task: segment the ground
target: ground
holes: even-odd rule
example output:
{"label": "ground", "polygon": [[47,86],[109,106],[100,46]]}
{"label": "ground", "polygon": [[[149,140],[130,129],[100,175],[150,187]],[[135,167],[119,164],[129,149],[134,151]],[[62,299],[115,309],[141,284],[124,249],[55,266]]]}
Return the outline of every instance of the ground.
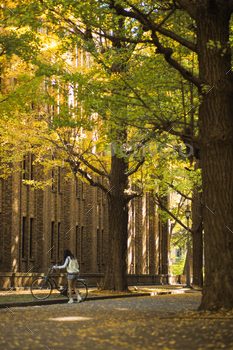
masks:
{"label": "ground", "polygon": [[4,350],[13,349],[35,349],[64,350],[77,349],[88,350],[101,349],[105,350],[134,349],[159,349],[167,350],[185,349],[205,350],[209,348],[216,349],[233,349],[233,313],[223,313],[214,314],[196,312],[201,300],[201,293],[163,295],[102,300],[92,300],[77,304],[61,304],[41,306],[5,308],[0,310],[1,327],[0,342],[0,349]]}

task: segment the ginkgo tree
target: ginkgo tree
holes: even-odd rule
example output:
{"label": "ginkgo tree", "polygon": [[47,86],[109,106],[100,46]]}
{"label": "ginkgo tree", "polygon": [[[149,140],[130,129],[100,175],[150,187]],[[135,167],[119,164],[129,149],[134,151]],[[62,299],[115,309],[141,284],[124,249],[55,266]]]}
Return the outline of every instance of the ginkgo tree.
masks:
{"label": "ginkgo tree", "polygon": [[[30,66],[28,74],[19,77],[15,88],[8,95],[8,100],[16,102],[18,110],[14,112],[15,117],[12,121],[12,108],[7,101],[1,104],[3,119],[8,125],[1,125],[5,131],[2,135],[2,154],[9,155],[14,143],[14,156],[9,159],[14,162],[30,150],[36,157],[36,161],[48,167],[65,164],[75,175],[80,174],[90,185],[99,187],[108,195],[109,209],[109,254],[104,285],[104,289],[116,289],[120,291],[127,289],[126,266],[128,204],[131,199],[142,194],[141,190],[134,192],[129,188],[129,178],[139,170],[146,158],[142,147],[152,139],[158,138],[162,131],[166,130],[185,139],[189,136],[182,124],[188,127],[187,115],[179,117],[184,106],[176,100],[176,96],[184,86],[177,83],[179,80],[174,71],[170,71],[160,58],[155,58],[143,38],[143,30],[139,35],[142,39],[138,46],[133,40],[127,44],[122,43],[103,26],[103,32],[92,33],[85,21],[89,16],[85,11],[85,16],[80,12],[83,5],[74,12],[63,3],[50,8],[46,2],[40,2],[41,7],[30,4],[27,12],[24,11],[28,4],[21,3],[17,9],[17,1],[10,10],[17,16],[11,16],[12,22],[24,21],[25,26],[29,26],[29,30],[35,32],[41,27],[47,28],[48,41],[44,37],[43,55],[35,57]],[[89,51],[93,58],[93,67],[75,67],[70,57],[76,49]],[[130,33],[135,27],[110,13],[106,24],[113,25],[115,34]],[[46,157],[51,148],[55,150],[56,160]],[[105,178],[105,183],[96,181],[93,173]],[[74,27],[75,22],[80,20],[81,32]],[[110,157],[106,157],[106,143],[110,148]],[[166,84],[170,84],[170,93],[166,92]],[[177,124],[177,131],[172,131],[173,124]],[[191,125],[195,123],[191,112]],[[60,37],[64,38],[61,43],[56,40]],[[18,11],[24,15],[18,17]],[[17,148],[20,141],[21,147]]]}

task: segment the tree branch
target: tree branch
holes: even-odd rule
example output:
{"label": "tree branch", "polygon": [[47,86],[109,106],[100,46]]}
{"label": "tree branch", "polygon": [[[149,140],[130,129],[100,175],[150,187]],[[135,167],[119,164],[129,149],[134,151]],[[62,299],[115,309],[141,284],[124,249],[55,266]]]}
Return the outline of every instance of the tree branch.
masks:
{"label": "tree branch", "polygon": [[[56,133],[58,134],[61,144],[62,142],[62,146],[60,145],[55,141],[46,137],[47,136],[37,136],[41,138],[48,141],[56,146],[56,148],[62,150],[66,152],[68,157],[67,161],[70,165],[74,172],[78,172],[78,171],[83,174],[84,176],[84,170],[79,171],[81,169],[80,166],[80,162],[81,162],[85,165],[91,170],[95,173],[103,177],[109,178],[109,174],[105,172],[100,170],[91,164],[90,165],[89,161],[84,158],[83,154],[87,153],[88,149],[86,150],[81,154],[75,152],[75,146],[72,147],[72,145],[66,143],[65,141],[58,132]],[[98,185],[93,185],[91,186],[96,186],[101,187]],[[69,150],[69,145],[71,146]],[[87,180],[89,181],[88,177]]]}
{"label": "tree branch", "polygon": [[121,75],[120,78],[124,83],[126,86],[130,88],[133,93],[134,93],[137,98],[142,104],[142,106],[143,106],[152,113],[155,117],[156,118],[162,123],[163,123],[163,119],[162,119],[152,111],[151,110],[150,106],[147,105],[145,101],[141,97],[133,86],[131,86]]}
{"label": "tree branch", "polygon": [[93,31],[94,34],[98,34],[98,35],[108,39],[112,42],[116,41],[116,40],[124,42],[137,44],[142,43],[153,43],[153,41],[148,39],[146,40],[129,39],[129,38],[122,37],[115,35],[112,36],[107,34],[108,33],[102,33]]}
{"label": "tree branch", "polygon": [[135,198],[140,197],[143,195],[143,189],[142,191],[135,193],[129,194],[131,195],[124,194],[124,195],[126,198],[126,203],[127,203],[131,200]]}
{"label": "tree branch", "polygon": [[163,28],[157,28],[156,30],[160,33],[178,42],[183,46],[184,46],[197,53],[197,45],[183,38],[177,34],[167,29]]}
{"label": "tree branch", "polygon": [[[188,200],[192,200],[190,201],[194,200],[192,198],[187,196],[178,190],[177,190],[175,186],[170,183],[166,182],[165,182],[169,187],[173,189],[179,194],[180,194],[180,196]],[[156,176],[161,182],[162,177],[157,175]],[[156,166],[154,164],[153,162],[153,164],[156,170]]]}
{"label": "tree branch", "polygon": [[[161,23],[155,23],[154,20],[150,19],[147,14],[145,14],[133,5],[129,4],[134,10],[135,11],[126,11],[121,5],[117,4],[116,5],[114,1],[111,1],[111,8],[115,9],[117,14],[126,17],[137,19],[143,26],[147,27],[152,30],[157,31],[166,36],[169,37],[195,52],[197,52],[197,46],[193,43],[168,30],[164,28],[161,28],[161,26],[170,16],[175,10],[176,8],[173,9],[164,19]],[[193,5],[189,0],[187,0],[191,5]],[[195,6],[194,5],[194,10],[195,10]],[[185,2],[187,1],[183,0]],[[126,41],[126,39],[123,40]]]}
{"label": "tree branch", "polygon": [[189,0],[176,0],[176,1],[190,16],[194,19],[196,19],[196,7],[194,3]]}
{"label": "tree branch", "polygon": [[192,198],[187,196],[181,192],[177,189],[176,189],[174,185],[170,184],[167,182],[165,183],[171,188],[172,188],[179,194],[183,197],[188,200],[191,200],[192,202]]}
{"label": "tree branch", "polygon": [[[195,52],[197,52],[197,45],[185,39],[171,31],[164,28],[161,28],[160,25],[153,24],[153,26],[155,26],[156,31],[178,42],[183,46],[186,47]],[[118,40],[123,42],[139,44],[140,43],[152,43],[153,45],[153,40],[146,39],[148,40],[132,39],[123,37],[114,35],[115,36],[111,36],[105,33],[95,32],[94,33],[106,38],[113,42],[114,40]]]}
{"label": "tree branch", "polygon": [[97,154],[91,152],[91,155],[95,157],[97,159],[97,163],[98,161],[108,176],[109,174],[102,160],[100,160]]}
{"label": "tree branch", "polygon": [[160,23],[157,27],[157,31],[166,21],[173,13],[176,9],[175,5],[171,12],[166,15],[168,16],[165,16],[165,17]]}
{"label": "tree branch", "polygon": [[[100,170],[91,164],[81,155],[77,155],[77,158],[85,165],[91,170],[97,174],[101,176],[109,178],[109,175],[103,171]],[[75,154],[74,155],[75,157]]]}
{"label": "tree branch", "polygon": [[[121,15],[125,17],[137,19],[141,24],[147,27],[153,31],[151,36],[155,46],[157,47],[156,53],[160,53],[164,54],[164,57],[167,62],[182,74],[185,79],[195,84],[199,89],[203,83],[200,79],[194,76],[182,66],[178,62],[171,58],[173,51],[171,48],[166,48],[160,43],[155,31],[163,32],[164,35],[168,35],[170,37],[174,40],[178,41],[192,50],[197,51],[196,45],[163,28],[159,28],[157,29],[158,25],[151,19],[146,17],[148,16],[142,12],[137,8],[136,9],[133,5],[129,5],[136,11],[126,11],[120,4],[116,4],[114,0],[110,0],[110,7],[116,10],[117,15]],[[187,6],[189,3],[191,7],[192,3],[188,0],[180,0],[182,7]]]}
{"label": "tree branch", "polygon": [[[159,198],[158,194],[154,193],[155,198],[156,196],[157,203],[161,208],[162,209],[165,211],[175,220],[184,228],[186,229],[184,230],[188,230],[188,227],[181,222],[178,218],[167,209]],[[194,232],[189,228],[189,230],[192,234]]]}
{"label": "tree branch", "polygon": [[94,181],[90,175],[83,169],[81,168],[77,168],[79,169],[74,169],[78,172],[85,177],[85,178],[89,183],[91,186],[95,187],[99,187],[103,192],[107,194],[108,193],[108,189],[99,182]]}
{"label": "tree branch", "polygon": [[143,164],[145,160],[145,156],[144,158],[143,156],[136,166],[132,171],[129,171],[125,174],[128,176],[130,176],[136,172],[137,172],[137,171],[142,164]]}
{"label": "tree branch", "polygon": [[154,41],[155,46],[157,46],[156,53],[160,53],[164,55],[165,60],[173,67],[180,72],[185,79],[191,82],[196,86],[199,88],[201,87],[201,84],[205,83],[200,79],[191,74],[190,72],[181,65],[175,60],[171,57],[173,53],[173,49],[171,48],[166,48],[162,46],[157,37],[155,33],[153,33]]}

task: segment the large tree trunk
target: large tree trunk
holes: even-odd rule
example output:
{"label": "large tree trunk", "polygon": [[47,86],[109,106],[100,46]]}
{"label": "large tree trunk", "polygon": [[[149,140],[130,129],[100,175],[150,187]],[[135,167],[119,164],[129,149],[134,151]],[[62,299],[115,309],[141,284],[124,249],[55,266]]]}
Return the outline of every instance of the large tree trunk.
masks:
{"label": "large tree trunk", "polygon": [[[202,198],[202,193],[200,192],[201,188],[195,185],[194,192],[192,198],[192,232],[193,232],[192,236],[193,244],[193,285],[201,287],[203,286],[203,229],[202,206],[201,202]],[[196,160],[195,167],[196,171],[199,167],[199,160]]]}
{"label": "large tree trunk", "polygon": [[124,193],[128,183],[126,174],[127,170],[127,165],[124,158],[118,158],[115,154],[112,158],[112,164],[110,178],[110,196],[108,197],[109,213],[109,229],[108,252],[103,290],[128,291],[127,278],[127,266],[126,261],[128,229],[127,231],[128,223],[128,205]]}
{"label": "large tree trunk", "polygon": [[[230,16],[229,1],[222,0],[208,1],[198,0],[196,3],[198,7],[197,16],[197,40],[199,59],[199,76],[209,86],[206,92],[202,92],[202,99],[199,111],[199,116],[201,155],[201,165],[203,177],[203,208],[205,263],[205,284],[203,288],[203,296],[200,309],[233,308],[233,191],[233,182],[231,176],[233,172],[233,120],[232,116],[233,110],[233,79],[231,70],[231,54],[227,44],[229,40],[229,24]],[[217,48],[208,48],[207,44],[210,40],[221,45],[221,49]]]}

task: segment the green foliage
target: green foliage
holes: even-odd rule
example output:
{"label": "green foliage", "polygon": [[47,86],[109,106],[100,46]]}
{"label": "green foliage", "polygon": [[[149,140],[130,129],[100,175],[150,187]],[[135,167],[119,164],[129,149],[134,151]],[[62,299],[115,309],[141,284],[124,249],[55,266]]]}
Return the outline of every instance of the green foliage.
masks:
{"label": "green foliage", "polygon": [[[46,0],[30,2],[10,3],[4,1],[7,6],[2,11],[5,17],[10,16],[4,25],[8,28],[14,25],[18,34],[23,27],[26,36],[21,38],[25,47],[29,39],[32,48],[40,48],[41,52],[35,51],[34,56],[25,56],[26,65],[24,75],[21,71],[16,77],[14,88],[3,97],[4,102],[0,106],[2,121],[9,120],[13,117],[16,123],[13,131],[2,123],[5,129],[2,138],[9,138],[2,148],[12,148],[12,144],[17,145],[20,139],[25,141],[20,148],[15,147],[19,160],[32,143],[36,145],[34,152],[38,162],[49,167],[50,162],[44,160],[46,154],[51,147],[56,150],[57,162],[54,166],[66,159],[65,165],[69,166],[74,160],[87,171],[89,164],[101,170],[111,171],[111,156],[108,151],[114,142],[116,155],[126,161],[129,170],[134,169],[142,157],[146,157],[142,169],[131,176],[131,183],[146,191],[159,192],[161,196],[172,194],[178,189],[185,195],[190,195],[190,190],[200,179],[196,172],[186,170],[187,166],[194,169],[186,155],[186,150],[182,150],[179,134],[184,132],[184,126],[192,128],[191,133],[195,134],[197,127],[197,114],[196,107],[189,111],[193,106],[198,106],[198,98],[197,89],[180,77],[179,73],[165,62],[163,56],[155,54],[153,45],[149,42],[151,33],[144,30],[138,20],[120,17],[107,3],[92,1],[75,2],[66,0],[51,1]],[[195,35],[188,28],[191,23],[187,15],[179,11],[179,16],[174,20],[165,21],[164,27],[168,30],[174,30],[188,40],[195,40]],[[197,70],[197,62],[196,55],[191,55],[187,48],[181,48],[175,43],[173,56],[188,69]],[[171,203],[171,212],[182,221],[184,217],[184,206]],[[150,0],[147,4],[135,3],[141,10],[150,11],[154,6]],[[151,11],[151,19],[161,21],[165,13]],[[160,39],[163,45],[171,45],[171,39],[162,35]],[[169,217],[167,212],[159,210],[164,221]],[[131,40],[130,42],[113,39],[114,35]],[[86,164],[80,160],[84,153],[86,157]],[[70,86],[74,100],[70,103]],[[175,128],[178,135],[169,133]],[[90,151],[94,148],[98,151],[95,155]],[[89,52],[89,65],[85,52]],[[84,63],[80,67],[80,54]],[[120,5],[125,6],[125,1],[119,1]],[[32,112],[32,106],[36,106],[37,110]],[[79,58],[78,66],[73,63]],[[25,58],[18,53],[18,58]],[[86,134],[85,139],[80,133]]]}
{"label": "green foliage", "polygon": [[[180,248],[186,248],[187,246],[187,231],[183,228],[178,228],[172,233],[171,238],[171,246],[173,247]],[[190,240],[190,244],[192,244],[191,239]]]}
{"label": "green foliage", "polygon": [[6,55],[7,58],[11,58],[14,54],[23,59],[27,62],[33,60],[38,53],[39,53],[39,49],[38,44],[39,44],[39,40],[30,30],[25,33],[16,32],[15,30],[9,30],[8,28],[8,33],[4,35],[1,35],[0,40],[0,56]]}
{"label": "green foliage", "polygon": [[179,258],[177,258],[175,263],[173,263],[170,267],[172,275],[182,275],[183,273],[186,257],[185,255],[184,255]]}

